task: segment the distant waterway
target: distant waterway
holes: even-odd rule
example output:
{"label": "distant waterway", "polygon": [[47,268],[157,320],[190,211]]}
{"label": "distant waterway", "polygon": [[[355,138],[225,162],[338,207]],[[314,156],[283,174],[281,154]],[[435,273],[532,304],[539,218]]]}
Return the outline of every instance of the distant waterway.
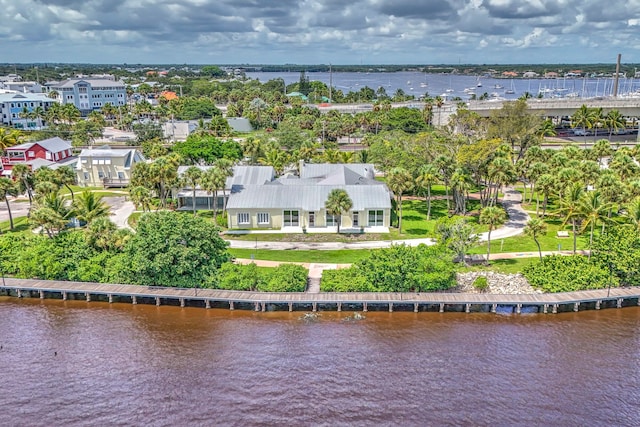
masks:
{"label": "distant waterway", "polygon": [[364,320],[344,320],[350,313],[321,313],[318,321],[300,321],[301,312],[254,312],[54,300],[0,298],[0,363],[4,370],[0,384],[1,424],[13,426],[81,426],[293,425],[366,425],[505,425],[640,426],[640,307],[554,314],[508,315],[449,313],[368,312]]}
{"label": "distant waterway", "polygon": [[[515,99],[528,92],[535,96],[541,93],[545,98],[562,97],[580,97],[585,98],[609,96],[613,93],[613,81],[611,77],[601,78],[513,79],[500,79],[478,76],[443,74],[433,74],[417,72],[369,73],[357,72],[310,72],[306,74],[310,81],[320,81],[328,85],[331,79],[333,87],[344,92],[356,92],[366,86],[376,90],[382,86],[390,97],[399,89],[416,98],[427,95],[432,97],[441,96],[449,99],[457,97],[467,100],[474,94],[479,97],[486,92],[489,97],[511,99]],[[300,72],[248,72],[246,76],[264,82],[281,77],[288,84],[299,82]],[[618,94],[628,94],[640,90],[640,79],[620,78]]]}

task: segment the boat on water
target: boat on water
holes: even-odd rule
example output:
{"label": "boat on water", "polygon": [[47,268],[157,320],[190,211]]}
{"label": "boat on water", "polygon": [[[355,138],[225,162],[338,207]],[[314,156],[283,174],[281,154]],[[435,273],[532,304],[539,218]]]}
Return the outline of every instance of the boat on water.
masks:
{"label": "boat on water", "polygon": [[482,83],[480,79],[480,76],[479,78],[478,76],[477,81],[476,87],[482,87]]}
{"label": "boat on water", "polygon": [[494,89],[504,89],[504,86],[503,86],[499,84],[495,84],[494,87]]}
{"label": "boat on water", "polygon": [[420,87],[424,88],[428,87],[428,84],[426,83],[420,83]]}
{"label": "boat on water", "polygon": [[514,81],[512,78],[510,82],[510,86],[509,88],[505,90],[505,94],[515,94],[515,90]]}

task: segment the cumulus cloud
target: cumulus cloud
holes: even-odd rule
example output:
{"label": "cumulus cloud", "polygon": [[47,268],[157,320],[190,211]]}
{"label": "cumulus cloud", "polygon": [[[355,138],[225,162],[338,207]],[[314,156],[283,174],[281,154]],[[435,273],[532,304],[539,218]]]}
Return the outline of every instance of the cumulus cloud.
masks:
{"label": "cumulus cloud", "polygon": [[[640,15],[640,0],[609,0],[605,6],[595,0],[283,0],[276,1],[243,0],[0,0],[0,55],[7,61],[129,62],[308,63],[375,63],[456,62],[462,58],[466,62],[544,62],[552,58],[564,59],[568,62],[585,62],[607,59],[614,45],[630,61],[638,62],[640,46],[637,29]],[[590,46],[589,55],[575,46]]]}

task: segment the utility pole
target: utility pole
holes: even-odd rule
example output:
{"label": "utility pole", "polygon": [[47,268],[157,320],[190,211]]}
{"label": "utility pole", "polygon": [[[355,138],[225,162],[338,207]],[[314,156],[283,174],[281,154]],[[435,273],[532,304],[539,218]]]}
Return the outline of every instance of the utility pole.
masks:
{"label": "utility pole", "polygon": [[329,74],[330,72],[329,78],[330,76],[329,83],[329,102],[332,102],[332,66],[330,62],[329,67]]}
{"label": "utility pole", "polygon": [[621,58],[621,54],[617,54],[616,72],[614,81],[613,96],[614,98],[617,97],[618,89],[619,75]]}

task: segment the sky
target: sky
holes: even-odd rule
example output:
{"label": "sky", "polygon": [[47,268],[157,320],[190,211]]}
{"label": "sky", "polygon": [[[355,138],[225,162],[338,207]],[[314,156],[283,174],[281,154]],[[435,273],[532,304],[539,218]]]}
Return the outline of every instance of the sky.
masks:
{"label": "sky", "polygon": [[413,64],[594,63],[615,63],[617,53],[621,53],[623,63],[640,63],[640,0],[227,0],[0,0],[0,63],[42,62],[156,64]]}

